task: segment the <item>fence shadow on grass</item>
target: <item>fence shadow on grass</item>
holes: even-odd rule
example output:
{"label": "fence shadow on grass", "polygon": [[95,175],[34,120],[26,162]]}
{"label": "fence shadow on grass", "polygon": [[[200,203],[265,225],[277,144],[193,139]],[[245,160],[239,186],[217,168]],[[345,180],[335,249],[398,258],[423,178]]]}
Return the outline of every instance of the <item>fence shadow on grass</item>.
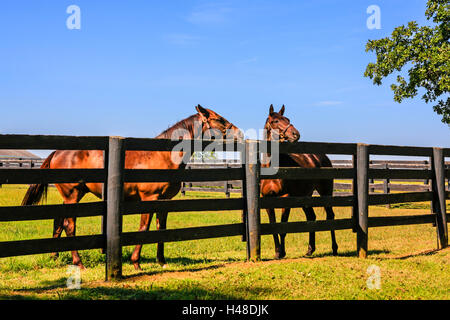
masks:
{"label": "fence shadow on grass", "polygon": [[[68,290],[60,291],[65,285],[61,285],[62,279],[55,280],[55,285],[50,285],[44,288],[21,289],[15,291],[23,294],[13,294],[9,295],[5,294],[0,294],[0,300],[47,300],[51,299],[64,300],[95,300],[102,299],[125,300],[201,300],[205,299],[230,300],[241,299],[247,295],[257,296],[270,290],[269,288],[256,287],[246,288],[242,291],[236,294],[223,293],[218,290],[209,290],[196,286],[191,283],[179,284],[176,288],[172,289],[160,288],[154,287],[152,282],[148,282],[147,287],[143,288],[102,286],[94,287],[85,287],[81,284],[81,290]],[[44,289],[48,295],[39,295]]]}
{"label": "fence shadow on grass", "polygon": [[418,257],[429,256],[434,255],[444,249],[429,249],[431,250],[426,250],[421,252],[405,255],[396,257],[388,258],[385,259],[398,260],[405,260],[411,258]]}
{"label": "fence shadow on grass", "polygon": [[[321,258],[330,257],[358,257],[357,252],[348,250],[346,251],[339,252],[337,256],[334,256],[332,252],[315,253],[311,256],[307,256],[305,255],[300,257],[300,259],[308,259],[312,260]],[[392,252],[389,250],[384,249],[382,250],[369,250],[369,254],[377,255],[378,254],[387,254]],[[263,261],[270,261],[275,259],[273,258],[266,258],[268,259],[263,259]],[[285,258],[289,258],[289,254],[288,256]]]}

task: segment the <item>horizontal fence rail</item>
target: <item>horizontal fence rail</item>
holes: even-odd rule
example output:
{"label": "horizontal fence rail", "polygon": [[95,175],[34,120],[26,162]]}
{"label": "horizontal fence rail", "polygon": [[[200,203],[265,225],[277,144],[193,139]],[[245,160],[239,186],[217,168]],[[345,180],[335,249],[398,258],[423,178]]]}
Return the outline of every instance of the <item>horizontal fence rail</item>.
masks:
{"label": "horizontal fence rail", "polygon": [[27,240],[14,241],[0,242],[0,257],[5,257],[26,255],[48,253],[63,251],[98,249],[103,248],[105,244],[105,238],[101,235],[90,235],[88,236],[82,236],[59,238],[51,238]]}
{"label": "horizontal fence rail", "polygon": [[67,136],[30,135],[0,135],[0,149],[24,149],[63,150],[105,150],[108,145],[108,141],[109,137],[99,137]]}
{"label": "horizontal fence rail", "polygon": [[262,209],[273,208],[285,208],[308,207],[313,207],[336,206],[354,206],[354,196],[338,196],[334,197],[330,196],[321,196],[319,197],[271,197],[261,198],[259,203]]}
{"label": "horizontal fence rail", "polygon": [[104,182],[108,173],[103,169],[35,169],[31,170],[15,169],[7,169],[1,170],[0,168],[0,184],[28,184],[69,183]]}
{"label": "horizontal fence rail", "polygon": [[37,220],[42,220],[62,218],[73,217],[87,217],[104,215],[106,208],[106,203],[102,200],[97,202],[71,204],[50,205],[40,206],[22,206],[0,207],[0,221],[14,221]]}
{"label": "horizontal fence rail", "polygon": [[243,198],[233,198],[231,199],[207,199],[173,200],[158,200],[150,201],[128,202],[124,202],[124,215],[143,213],[146,213],[151,211],[174,212],[204,211],[242,210],[243,206]]}
{"label": "horizontal fence rail", "polygon": [[211,226],[199,227],[184,228],[168,230],[161,230],[145,232],[131,232],[123,233],[121,237],[121,245],[125,246],[129,245],[165,242],[183,241],[204,239],[235,236],[243,235],[245,228],[241,222],[237,224],[232,224]]}
{"label": "horizontal fence rail", "polygon": [[154,169],[149,170],[147,169],[128,169],[124,170],[124,178],[126,182],[163,182],[202,181],[220,181],[229,179],[238,180],[243,178],[242,169],[236,168],[230,168],[226,169],[200,169],[186,170]]}
{"label": "horizontal fence rail", "polygon": [[[280,143],[277,147],[280,153],[311,153],[349,155],[354,160],[334,160],[332,168],[278,168],[276,175],[260,174],[260,153],[272,152],[272,145],[262,141],[212,141],[106,137],[0,135],[0,149],[91,150],[104,150],[104,169],[39,169],[28,160],[0,162],[0,184],[18,184],[103,183],[103,201],[57,205],[0,207],[0,222],[56,219],[60,218],[102,216],[102,234],[95,235],[0,242],[0,257],[89,249],[106,249],[106,275],[107,280],[121,276],[121,247],[130,245],[240,236],[246,240],[247,255],[249,260],[260,260],[260,236],[281,233],[312,232],[350,229],[357,233],[357,253],[363,257],[367,255],[368,229],[374,227],[420,224],[435,224],[438,231],[441,247],[448,245],[447,215],[445,201],[450,198],[450,192],[445,190],[445,180],[450,178],[450,169],[445,167],[445,157],[450,157],[450,149],[419,147],[313,142]],[[180,151],[180,143],[184,144],[182,151],[203,149],[215,144],[225,151],[238,151],[246,161],[222,168],[206,168],[199,166],[186,170],[137,169],[125,168],[125,159],[128,152],[139,151],[162,152]],[[152,212],[178,212],[227,211],[242,210],[244,221],[240,223],[152,231],[122,232],[122,216]],[[123,197],[124,183],[158,183],[162,182],[183,183],[215,184],[228,192],[241,192],[240,198],[136,201],[125,201]],[[335,188],[351,191],[338,196],[286,197],[260,197],[259,184],[262,179],[314,180],[319,179],[349,180],[350,183],[335,181]],[[334,206],[353,208],[351,218],[332,220],[277,223],[260,223],[260,210],[272,208],[319,207]],[[369,205],[432,201],[433,214],[404,216],[369,217]],[[430,158],[425,161],[384,161],[370,160],[370,155],[420,156]],[[420,181],[422,185],[409,185],[403,189],[394,181]],[[389,193],[396,190],[420,192]],[[382,185],[374,180],[383,180]]]}

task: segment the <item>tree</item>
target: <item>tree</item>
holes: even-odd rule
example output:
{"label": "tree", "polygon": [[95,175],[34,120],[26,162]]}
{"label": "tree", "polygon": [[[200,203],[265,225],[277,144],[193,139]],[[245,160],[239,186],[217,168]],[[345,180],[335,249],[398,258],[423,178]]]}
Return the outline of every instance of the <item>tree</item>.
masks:
{"label": "tree", "polygon": [[432,20],[433,25],[419,27],[416,21],[409,22],[407,26],[402,25],[394,29],[391,36],[377,40],[369,40],[366,44],[366,52],[372,51],[376,52],[376,63],[369,63],[363,76],[372,78],[375,85],[382,85],[382,79],[396,71],[400,72],[404,66],[410,67],[408,71],[409,80],[400,75],[397,76],[397,84],[390,84],[394,94],[394,100],[400,103],[405,98],[414,98],[418,93],[418,89],[424,88],[425,92],[421,98],[427,103],[437,101],[433,108],[436,113],[442,116],[442,121],[450,126],[450,99],[449,95],[450,83],[450,46],[449,42],[450,26],[450,0],[428,0],[425,14],[428,20]]}

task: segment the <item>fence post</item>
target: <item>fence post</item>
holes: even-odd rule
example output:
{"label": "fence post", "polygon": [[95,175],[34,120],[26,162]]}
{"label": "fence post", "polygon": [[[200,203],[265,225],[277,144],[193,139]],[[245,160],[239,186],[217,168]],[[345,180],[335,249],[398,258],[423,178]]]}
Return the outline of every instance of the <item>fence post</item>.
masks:
{"label": "fence post", "polygon": [[[387,179],[387,178],[383,180],[383,193],[388,194],[390,193],[390,189],[389,185],[390,183],[390,179]],[[387,161],[384,166],[386,168],[384,169],[389,169],[389,166]],[[390,204],[386,204],[386,208],[390,209],[391,207],[391,205]]]}
{"label": "fence post", "polygon": [[369,191],[368,178],[369,156],[367,144],[358,143],[357,148],[357,189],[358,214],[357,237],[357,250],[359,258],[366,258],[368,250],[368,197]]}
{"label": "fence post", "polygon": [[229,185],[228,181],[224,181],[224,192],[226,197],[229,198],[230,196]]}
{"label": "fence post", "polygon": [[[243,242],[247,242],[248,236],[248,226],[247,219],[248,215],[247,204],[247,200],[246,177],[246,172],[247,168],[246,161],[246,144],[242,143],[240,148],[241,166],[243,173],[243,178],[241,181],[241,196],[243,200],[243,208],[241,218],[242,216],[242,222],[244,226],[244,231],[241,240]],[[247,255],[247,259],[249,259],[250,255],[248,243],[247,243],[246,247]]]}
{"label": "fence post", "polygon": [[433,150],[432,165],[433,177],[432,184],[433,198],[432,205],[433,211],[436,215],[436,225],[441,247],[442,248],[446,248],[448,245],[448,234],[447,223],[446,210],[445,187],[445,167],[443,153],[443,149],[434,147]]}
{"label": "fence post", "polygon": [[358,195],[357,178],[358,174],[357,167],[357,154],[353,154],[352,157],[352,164],[354,171],[354,176],[352,182],[352,192],[354,200],[352,208],[352,219],[353,221],[352,226],[352,230],[355,234],[357,232],[358,218]]}
{"label": "fence post", "polygon": [[107,207],[106,240],[106,281],[116,279],[122,277],[122,251],[120,241],[120,236],[122,229],[122,217],[123,195],[124,174],[125,152],[124,139],[121,137],[109,137],[109,148],[107,186]]}
{"label": "fence post", "polygon": [[181,182],[181,195],[184,196],[185,196],[186,191],[185,190],[185,182]]}
{"label": "fence post", "polygon": [[246,169],[246,185],[247,207],[247,226],[248,230],[247,247],[247,251],[249,254],[248,260],[255,261],[259,261],[261,258],[261,246],[260,223],[260,210],[259,206],[260,186],[260,165],[258,145],[258,141],[252,140],[250,141],[246,140],[246,161],[245,165]]}
{"label": "fence post", "polygon": [[[103,168],[108,171],[108,165],[109,151],[107,146],[103,152]],[[102,193],[102,200],[107,203],[107,192],[108,178],[106,178],[103,184]],[[102,230],[102,235],[106,237],[106,228],[107,224],[106,211],[105,214],[101,216]],[[101,253],[104,254],[106,253],[106,243],[105,241],[105,246],[101,249]]]}

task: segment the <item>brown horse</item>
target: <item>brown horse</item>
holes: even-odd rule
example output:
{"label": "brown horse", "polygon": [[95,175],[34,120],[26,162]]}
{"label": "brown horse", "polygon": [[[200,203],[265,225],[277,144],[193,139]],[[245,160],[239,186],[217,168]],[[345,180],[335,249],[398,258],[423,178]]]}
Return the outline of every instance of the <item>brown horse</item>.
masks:
{"label": "brown horse", "polygon": [[[263,197],[312,196],[315,189],[322,196],[331,196],[333,192],[333,179],[325,180],[299,180],[277,179],[265,179],[261,181],[261,192]],[[283,116],[285,109],[284,104],[278,113],[274,112],[272,104],[269,110],[269,115],[264,126],[265,138],[268,140],[274,140],[294,142],[301,138],[298,130],[291,124],[289,119]],[[309,168],[332,167],[331,160],[324,154],[304,154],[293,153],[289,154],[279,154],[279,167],[296,167]],[[273,235],[275,246],[275,257],[278,259],[285,257],[285,234],[276,235],[278,234]],[[309,256],[315,251],[315,232],[309,233],[309,246],[306,255]],[[307,221],[315,221],[316,217],[315,213],[312,207],[302,207],[303,210],[306,215]],[[281,222],[287,222],[288,220],[291,208],[282,208]],[[338,246],[336,242],[334,231],[332,229],[331,233],[333,254],[337,255]],[[266,209],[268,214],[270,223],[276,223],[275,209]],[[332,207],[325,207],[327,219],[334,219],[334,213]],[[269,164],[263,164],[263,166],[269,166]]]}
{"label": "brown horse", "polygon": [[[186,139],[198,138],[215,129],[215,137],[225,138],[242,139],[242,132],[231,123],[215,112],[197,105],[196,109],[198,113],[191,116],[175,124],[156,137],[160,139],[170,139],[174,137],[178,139],[180,134]],[[60,150],[50,154],[41,167],[48,169],[77,168],[103,168],[103,152],[99,150],[90,151],[84,150]],[[126,151],[125,164],[125,169],[184,169],[187,163],[179,163],[172,158],[173,154],[183,154],[182,152],[136,151]],[[159,183],[124,183],[124,201],[148,201],[160,199],[172,199],[179,191],[182,183],[163,182]],[[65,183],[56,185],[57,189],[63,198],[65,204],[78,203],[89,191],[101,199],[103,183]],[[47,185],[43,184],[30,185],[21,205],[31,205],[39,203],[47,191]],[[76,218],[69,218],[55,219],[53,237],[58,238],[64,230],[68,236],[75,236],[76,226]],[[153,216],[153,212],[141,215],[139,231],[148,231]],[[166,228],[167,212],[157,212],[156,226],[158,230]],[[136,245],[131,257],[135,269],[140,270],[139,262],[142,245]],[[164,250],[164,243],[157,243],[157,260],[160,265],[165,265]],[[77,250],[72,252],[73,264],[84,268]],[[57,258],[57,253],[53,253],[53,257]]]}

